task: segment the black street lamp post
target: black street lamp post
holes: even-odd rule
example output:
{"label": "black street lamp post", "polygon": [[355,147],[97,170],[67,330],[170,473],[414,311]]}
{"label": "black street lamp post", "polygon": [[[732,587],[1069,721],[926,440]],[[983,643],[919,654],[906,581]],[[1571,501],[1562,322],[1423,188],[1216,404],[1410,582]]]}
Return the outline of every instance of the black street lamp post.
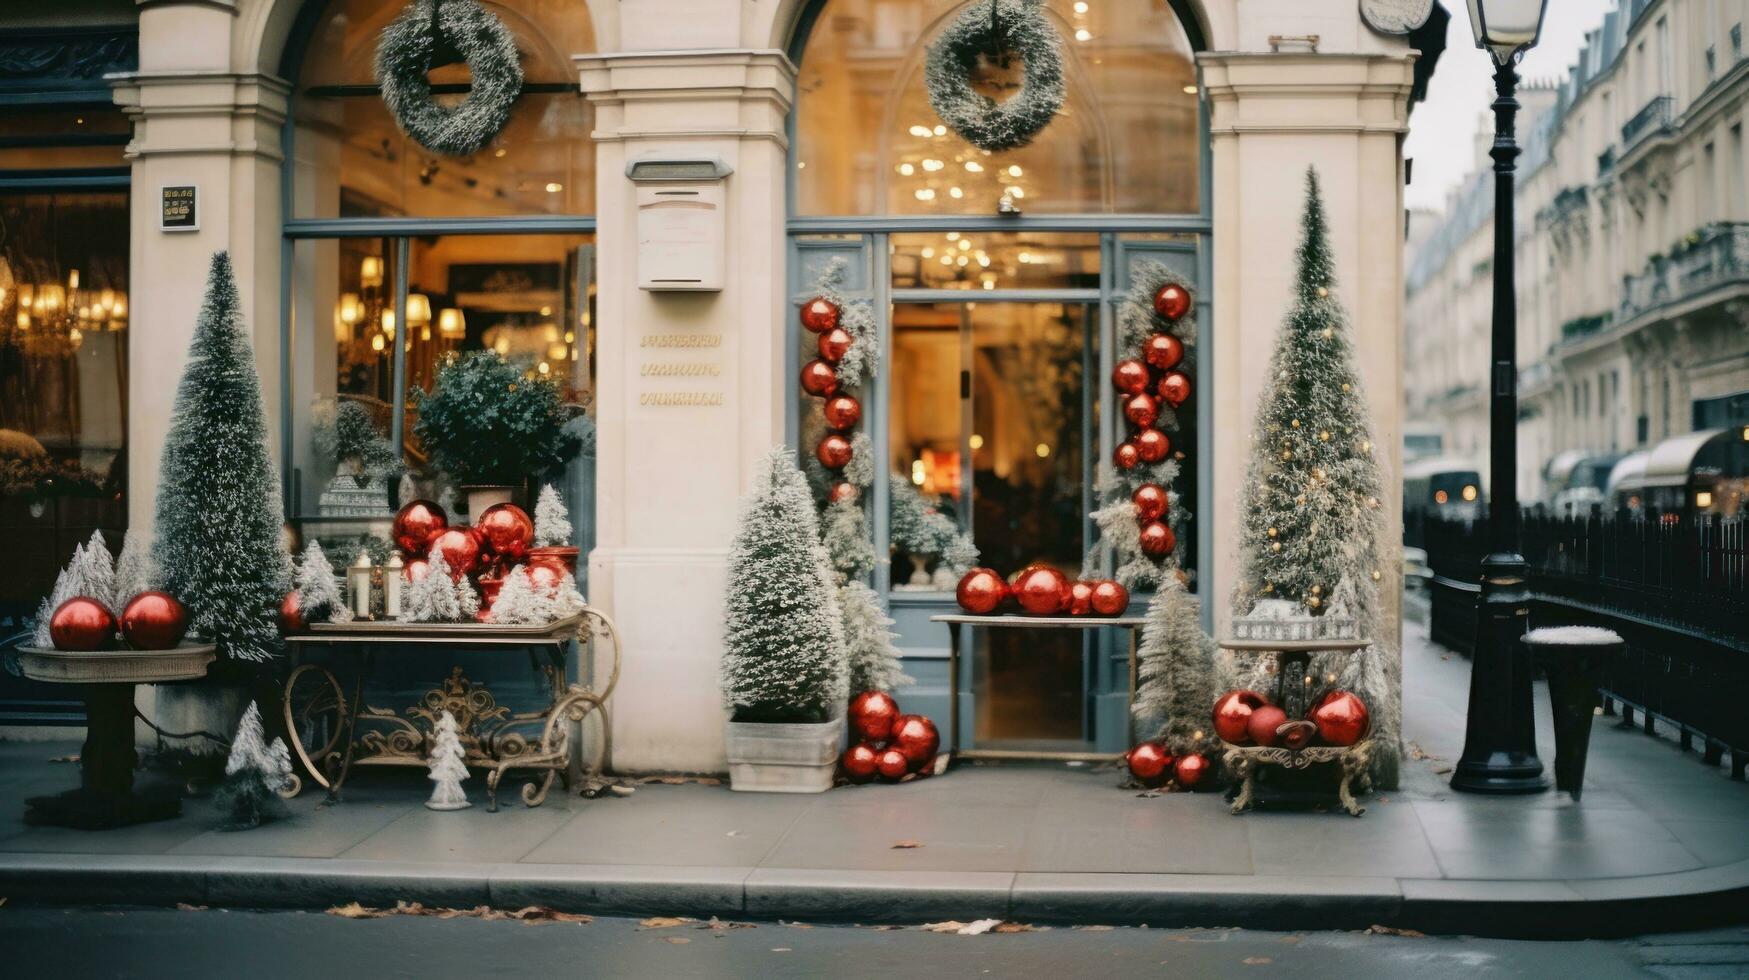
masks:
{"label": "black street lamp post", "polygon": [[1519,508],[1516,495],[1517,429],[1516,316],[1514,269],[1514,169],[1519,150],[1515,140],[1517,61],[1536,42],[1547,0],[1468,0],[1477,45],[1488,49],[1494,61],[1496,135],[1490,152],[1496,183],[1494,226],[1490,393],[1489,553],[1483,561],[1464,750],[1450,783],[1458,791],[1501,794],[1534,793],[1548,788],[1536,747],[1533,714],[1533,663],[1521,642],[1528,620],[1528,568],[1521,553]]}

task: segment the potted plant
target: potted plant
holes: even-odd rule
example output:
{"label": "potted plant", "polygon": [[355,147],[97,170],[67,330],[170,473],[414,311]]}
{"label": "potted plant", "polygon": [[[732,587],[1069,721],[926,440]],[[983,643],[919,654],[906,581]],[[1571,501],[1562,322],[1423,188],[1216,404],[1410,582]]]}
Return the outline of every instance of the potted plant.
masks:
{"label": "potted plant", "polygon": [[753,492],[743,500],[739,527],[729,553],[726,627],[722,671],[724,698],[730,716],[726,724],[726,749],[732,788],[737,791],[820,792],[830,788],[846,730],[842,715],[848,696],[848,663],[841,617],[827,553],[820,538],[811,492],[789,449],[779,447],[763,460]]}
{"label": "potted plant", "polygon": [[578,453],[582,441],[565,427],[573,408],[562,400],[559,384],[489,350],[448,356],[439,369],[430,391],[414,391],[418,417],[413,429],[438,466],[451,476],[467,495],[469,517],[475,518],[490,505],[509,501],[528,479],[561,467]]}
{"label": "potted plant", "polygon": [[357,401],[342,400],[318,415],[313,434],[316,447],[334,466],[335,474],[320,497],[319,508],[323,516],[375,516],[389,510],[387,487],[400,460],[395,448],[378,430],[369,410]]}
{"label": "potted plant", "polygon": [[547,564],[557,571],[561,570],[575,576],[579,550],[572,542],[573,528],[568,516],[565,504],[553,484],[545,484],[541,489],[534,511],[534,545],[529,552],[529,565]]}

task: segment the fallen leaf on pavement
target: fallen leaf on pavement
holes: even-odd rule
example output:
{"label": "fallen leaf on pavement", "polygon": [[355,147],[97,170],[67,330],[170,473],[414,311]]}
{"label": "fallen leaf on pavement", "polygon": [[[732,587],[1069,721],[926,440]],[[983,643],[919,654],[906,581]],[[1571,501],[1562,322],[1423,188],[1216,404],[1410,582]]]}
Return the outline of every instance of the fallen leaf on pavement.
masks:
{"label": "fallen leaf on pavement", "polygon": [[780,919],[780,924],[793,928],[800,929],[810,929],[814,928],[812,924],[798,921],[782,922]]}
{"label": "fallen leaf on pavement", "polygon": [[668,943],[677,945],[690,943],[691,940],[685,937],[672,937],[663,937],[663,941]]}
{"label": "fallen leaf on pavement", "polygon": [[51,763],[78,763],[81,757],[77,754],[64,756],[53,757],[48,760]]}
{"label": "fallen leaf on pavement", "polygon": [[1410,938],[1426,938],[1426,934],[1417,930],[1411,929],[1391,927],[1380,924],[1375,924],[1368,927],[1365,933],[1375,935],[1386,935]]}
{"label": "fallen leaf on pavement", "polygon": [[788,947],[776,947],[771,949],[772,952],[779,953],[788,952],[793,950]]}
{"label": "fallen leaf on pavement", "polygon": [[326,911],[330,914],[345,918],[359,919],[384,917],[392,913],[379,909],[367,908],[355,901],[344,905],[332,907]]}
{"label": "fallen leaf on pavement", "polygon": [[1032,925],[1021,923],[1003,921],[996,925],[992,931],[999,934],[1008,934],[1041,931]]}
{"label": "fallen leaf on pavement", "polygon": [[[204,911],[208,910],[208,906],[191,904],[190,903],[178,902],[175,907],[180,911]],[[0,899],[0,905],[4,904],[5,899]]]}
{"label": "fallen leaf on pavement", "polygon": [[639,926],[644,929],[660,929],[676,927],[696,921],[690,918],[678,917],[652,917],[640,921]]}
{"label": "fallen leaf on pavement", "polygon": [[924,924],[919,928],[923,931],[938,933],[956,933],[965,928],[966,924],[955,920],[949,920],[941,922]]}
{"label": "fallen leaf on pavement", "polygon": [[901,840],[891,844],[891,849],[912,849],[921,848],[924,846],[921,842],[913,840]]}
{"label": "fallen leaf on pavement", "polygon": [[509,918],[518,919],[530,924],[546,922],[570,922],[584,924],[594,921],[591,915],[564,912],[545,906],[529,906],[511,913]]}
{"label": "fallen leaf on pavement", "polygon": [[1072,927],[1077,931],[1100,932],[1106,932],[1115,930],[1113,926],[1105,925],[1083,925]]}
{"label": "fallen leaf on pavement", "polygon": [[1245,965],[1263,965],[1273,963],[1272,957],[1262,956],[1245,957],[1242,961]]}

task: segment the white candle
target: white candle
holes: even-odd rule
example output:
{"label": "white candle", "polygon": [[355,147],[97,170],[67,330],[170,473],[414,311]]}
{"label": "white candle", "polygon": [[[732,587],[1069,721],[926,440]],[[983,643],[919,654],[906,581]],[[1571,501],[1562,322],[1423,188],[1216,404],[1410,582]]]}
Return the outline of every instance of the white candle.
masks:
{"label": "white candle", "polygon": [[371,612],[371,571],[372,565],[367,551],[361,550],[348,571],[348,581],[351,591],[351,596],[355,617],[362,619],[369,619]]}
{"label": "white candle", "polygon": [[403,584],[404,565],[399,551],[392,551],[389,559],[384,568],[385,618],[398,619],[401,612],[401,596]]}

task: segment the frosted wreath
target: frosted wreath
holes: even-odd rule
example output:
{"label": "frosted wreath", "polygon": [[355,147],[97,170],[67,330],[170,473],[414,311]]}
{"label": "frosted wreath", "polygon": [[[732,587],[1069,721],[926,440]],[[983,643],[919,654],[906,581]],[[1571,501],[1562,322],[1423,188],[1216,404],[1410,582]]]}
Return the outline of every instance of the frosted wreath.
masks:
{"label": "frosted wreath", "polygon": [[[962,10],[929,49],[924,78],[930,103],[944,123],[974,146],[992,152],[1028,145],[1061,109],[1065,91],[1059,36],[1046,17],[1038,0],[979,0]],[[999,103],[974,90],[969,77],[980,56],[996,50],[1021,56],[1023,63],[1022,88],[1012,97]]]}
{"label": "frosted wreath", "polygon": [[[474,153],[491,141],[508,122],[513,104],[523,88],[524,78],[514,37],[499,19],[473,0],[415,0],[382,34],[377,48],[375,70],[384,102],[402,130],[422,146],[435,152],[458,157]],[[444,47],[452,48],[465,61],[472,78],[471,91],[462,103],[450,108],[433,102],[429,74]]]}

